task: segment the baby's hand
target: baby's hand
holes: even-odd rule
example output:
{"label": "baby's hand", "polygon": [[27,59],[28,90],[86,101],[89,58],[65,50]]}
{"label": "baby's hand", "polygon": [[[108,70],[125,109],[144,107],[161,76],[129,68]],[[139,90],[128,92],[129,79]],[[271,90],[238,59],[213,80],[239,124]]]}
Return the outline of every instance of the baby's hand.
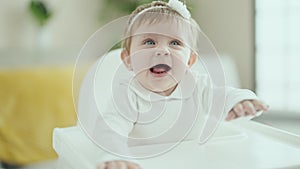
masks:
{"label": "baby's hand", "polygon": [[97,168],[98,169],[141,169],[141,167],[139,165],[129,161],[117,160],[113,160],[115,161],[108,161],[104,163],[99,164]]}
{"label": "baby's hand", "polygon": [[246,116],[250,115],[255,116],[258,111],[268,111],[269,106],[257,100],[247,100],[240,102],[234,106],[228,114],[226,118],[227,122],[228,121],[235,119],[239,117]]}

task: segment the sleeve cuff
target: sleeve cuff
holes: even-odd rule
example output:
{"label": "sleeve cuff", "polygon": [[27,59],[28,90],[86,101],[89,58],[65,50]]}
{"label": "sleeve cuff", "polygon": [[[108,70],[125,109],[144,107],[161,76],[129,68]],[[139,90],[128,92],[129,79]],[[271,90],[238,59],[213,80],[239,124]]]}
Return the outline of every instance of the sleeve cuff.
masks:
{"label": "sleeve cuff", "polygon": [[224,110],[225,112],[225,117],[224,115],[225,119],[227,115],[232,108],[238,103],[244,100],[259,100],[255,93],[247,89],[238,89],[230,88],[228,92],[228,90],[226,91],[227,93],[225,102],[225,106]]}

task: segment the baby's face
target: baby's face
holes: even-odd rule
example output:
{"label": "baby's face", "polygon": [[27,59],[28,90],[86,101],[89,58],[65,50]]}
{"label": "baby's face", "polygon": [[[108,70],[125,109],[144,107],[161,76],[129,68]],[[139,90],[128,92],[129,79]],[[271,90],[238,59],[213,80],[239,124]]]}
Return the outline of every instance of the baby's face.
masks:
{"label": "baby's face", "polygon": [[165,23],[149,24],[145,24],[138,27],[133,33],[130,50],[125,57],[122,57],[123,60],[127,59],[126,65],[132,69],[136,75],[135,77],[144,88],[157,93],[173,90],[176,86],[183,78],[187,70],[194,62],[196,58],[195,54],[191,53],[190,47],[187,45],[188,39],[186,28],[184,26],[173,23],[163,22]]}

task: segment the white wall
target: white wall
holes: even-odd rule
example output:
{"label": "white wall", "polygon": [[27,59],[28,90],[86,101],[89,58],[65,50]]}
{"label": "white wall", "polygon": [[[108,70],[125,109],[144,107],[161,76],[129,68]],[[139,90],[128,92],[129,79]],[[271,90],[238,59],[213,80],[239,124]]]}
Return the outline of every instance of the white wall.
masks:
{"label": "white wall", "polygon": [[237,64],[242,87],[252,89],[254,88],[254,24],[253,12],[254,6],[254,0],[194,0],[193,3],[198,5],[195,11],[194,9],[194,17],[199,23],[202,29],[214,44],[220,54],[225,54],[230,56],[234,59]]}
{"label": "white wall", "polygon": [[74,64],[77,56],[80,50],[86,41],[100,26],[99,15],[100,15],[99,10],[101,7],[101,0],[89,0],[88,2],[84,0],[44,0],[44,1],[53,13],[47,24],[42,27],[40,27],[31,15],[29,8],[30,0],[0,0],[0,68],[11,68],[28,67],[41,65],[55,65]]}
{"label": "white wall", "polygon": [[7,48],[11,48],[34,49],[42,47],[43,48],[66,48],[73,47],[77,48],[81,47],[90,35],[98,29],[100,23],[99,18],[100,0],[89,0],[88,2],[83,0],[44,0],[53,14],[48,23],[44,27],[40,28],[29,12],[29,8],[30,0],[0,0],[0,49]]}
{"label": "white wall", "polygon": [[32,46],[34,42],[33,43],[33,39],[35,39],[35,26],[36,25],[32,24],[32,21],[28,11],[27,13],[27,8],[29,1],[30,0],[15,1],[17,0],[1,0],[0,3],[0,48],[17,47],[23,46],[25,47]]}

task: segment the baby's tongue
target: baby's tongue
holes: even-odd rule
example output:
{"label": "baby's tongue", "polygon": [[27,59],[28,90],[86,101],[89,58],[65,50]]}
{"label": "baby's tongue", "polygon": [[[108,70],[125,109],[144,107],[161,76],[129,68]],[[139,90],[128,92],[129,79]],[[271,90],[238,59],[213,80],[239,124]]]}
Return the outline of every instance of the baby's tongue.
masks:
{"label": "baby's tongue", "polygon": [[161,72],[165,72],[166,70],[167,69],[161,67],[159,68],[153,68],[153,72],[157,73]]}

